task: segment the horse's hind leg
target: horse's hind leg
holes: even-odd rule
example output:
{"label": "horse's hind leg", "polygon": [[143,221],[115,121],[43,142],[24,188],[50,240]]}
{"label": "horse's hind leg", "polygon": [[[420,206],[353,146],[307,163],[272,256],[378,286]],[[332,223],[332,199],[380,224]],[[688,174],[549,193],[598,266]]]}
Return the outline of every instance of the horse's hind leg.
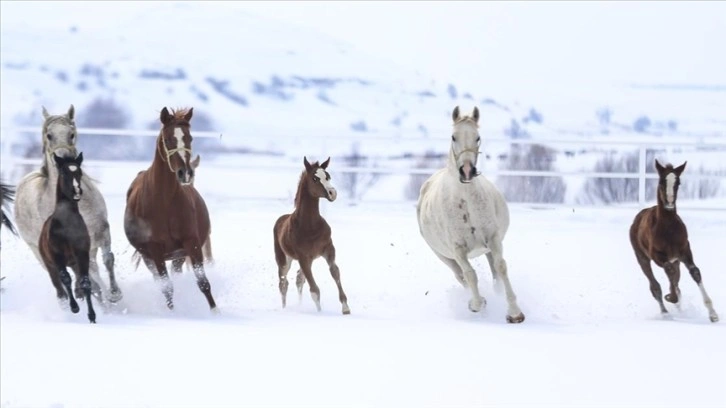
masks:
{"label": "horse's hind leg", "polygon": [[463,273],[462,269],[456,261],[452,259],[444,257],[434,250],[433,252],[435,253],[437,257],[451,269],[456,279],[464,288],[468,288],[468,285],[464,277],[464,273]]}
{"label": "horse's hind leg", "polygon": [[[105,235],[106,235],[101,246],[102,258],[104,265],[109,277],[110,291],[108,298],[110,302],[115,303],[119,302],[123,297],[123,293],[119,287],[115,275],[115,256],[111,249],[111,244],[110,233],[107,228]],[[91,258],[95,264],[95,253],[91,254]]]}
{"label": "horse's hind leg", "polygon": [[275,230],[274,237],[274,246],[275,260],[278,267],[278,275],[279,281],[278,285],[281,297],[282,307],[286,308],[286,299],[289,283],[287,279],[287,274],[291,266],[292,258],[286,255],[278,241],[277,237],[277,233]]}
{"label": "horse's hind leg", "polygon": [[488,252],[486,255],[487,261],[489,265],[492,276],[493,281],[492,282],[494,290],[498,294],[502,294],[502,284],[501,280],[497,275],[494,258],[491,252]]}
{"label": "horse's hind leg", "polygon": [[717,314],[713,307],[712,301],[705,290],[702,280],[700,270],[694,263],[692,254],[689,243],[681,259],[688,269],[691,276],[698,286],[702,295],[704,304],[708,310],[709,314],[709,318],[711,322],[717,322],[719,319]]}
{"label": "horse's hind leg", "polygon": [[297,287],[299,303],[302,303],[302,293],[306,280],[303,272],[302,269],[298,269],[298,270],[296,274],[296,287]]}
{"label": "horse's hind leg", "polygon": [[469,309],[473,312],[479,312],[486,301],[480,294],[478,286],[478,278],[474,269],[471,265],[467,257],[466,250],[462,248],[455,254],[457,263],[462,271],[467,286],[470,290],[472,294],[472,298],[469,302]]}
{"label": "horse's hind leg", "polygon": [[324,257],[329,266],[330,272],[337,286],[339,293],[339,299],[342,305],[342,314],[346,315],[350,313],[350,309],[347,303],[347,297],[342,287],[339,268],[336,263],[335,258],[336,253],[334,245],[331,243],[326,249],[323,254]]}
{"label": "horse's hind leg", "polygon": [[175,274],[179,274],[183,273],[182,268],[186,261],[187,263],[187,258],[185,257],[183,258],[178,258],[171,261],[172,269],[172,273],[173,271]]}
{"label": "horse's hind leg", "polygon": [[525,320],[525,316],[518,305],[516,300],[517,300],[508,276],[508,271],[507,264],[503,256],[503,249],[501,240],[496,237],[489,242],[494,269],[496,271],[496,275],[503,283],[508,304],[508,312],[505,320],[509,323],[520,323]]}
{"label": "horse's hind leg", "polygon": [[662,290],[660,285],[654,276],[651,266],[651,262],[649,257],[637,248],[634,248],[635,252],[636,258],[643,272],[648,280],[650,284],[650,288],[652,295],[658,303],[662,314],[667,314],[668,312],[664,305],[662,297]]}

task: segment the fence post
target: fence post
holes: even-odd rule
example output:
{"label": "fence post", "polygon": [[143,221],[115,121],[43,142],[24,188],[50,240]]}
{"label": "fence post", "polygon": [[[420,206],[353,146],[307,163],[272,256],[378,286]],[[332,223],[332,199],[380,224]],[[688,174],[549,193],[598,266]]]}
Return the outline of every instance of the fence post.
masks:
{"label": "fence post", "polygon": [[640,143],[639,148],[639,172],[638,195],[638,202],[641,207],[645,206],[646,177],[646,146]]}

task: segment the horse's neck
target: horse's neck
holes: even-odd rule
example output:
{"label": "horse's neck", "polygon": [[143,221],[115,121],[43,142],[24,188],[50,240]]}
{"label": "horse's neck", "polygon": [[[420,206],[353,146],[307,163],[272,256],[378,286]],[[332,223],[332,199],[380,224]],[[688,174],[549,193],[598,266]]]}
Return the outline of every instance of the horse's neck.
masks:
{"label": "horse's neck", "polygon": [[300,198],[299,203],[293,214],[293,216],[299,223],[307,225],[316,225],[322,218],[319,209],[319,203],[320,199],[310,196],[305,190]]}
{"label": "horse's neck", "polygon": [[169,166],[162,156],[158,148],[157,147],[154,158],[147,174],[152,178],[152,185],[155,190],[153,193],[163,200],[165,198],[171,197],[173,192],[177,191],[180,187],[180,184],[173,173],[170,171]]}
{"label": "horse's neck", "polygon": [[665,210],[665,204],[658,193],[657,197],[656,216],[659,221],[668,222],[673,221],[677,219],[677,206],[675,202],[673,210]]}
{"label": "horse's neck", "polygon": [[63,206],[64,209],[68,209],[72,212],[79,213],[79,207],[78,202],[64,195],[60,183],[60,179],[56,184],[56,208]]}
{"label": "horse's neck", "polygon": [[454,172],[454,174],[458,176],[458,171],[455,154],[454,155],[453,143],[449,151],[447,163],[447,169]]}
{"label": "horse's neck", "polygon": [[58,184],[59,172],[56,166],[52,164],[51,160],[47,154],[44,154],[42,168],[45,168],[45,172],[43,173],[47,175],[47,183],[48,187],[46,191],[51,197],[55,197],[57,200]]}

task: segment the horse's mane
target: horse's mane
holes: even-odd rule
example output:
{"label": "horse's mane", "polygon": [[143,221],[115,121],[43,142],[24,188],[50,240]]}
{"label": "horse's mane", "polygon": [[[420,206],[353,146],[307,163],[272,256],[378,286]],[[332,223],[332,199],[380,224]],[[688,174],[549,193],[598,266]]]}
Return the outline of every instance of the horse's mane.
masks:
{"label": "horse's mane", "polygon": [[454,124],[459,124],[464,122],[468,122],[472,124],[477,128],[479,127],[478,121],[475,120],[472,116],[468,115],[463,115],[456,120]]}
{"label": "horse's mane", "polygon": [[189,112],[191,108],[187,107],[179,107],[177,108],[171,108],[170,113],[173,118],[175,125],[185,125],[190,126],[190,123],[184,118]]}
{"label": "horse's mane", "polygon": [[299,182],[297,190],[294,201],[295,208],[299,208],[300,204],[301,204],[303,188],[307,183],[306,175],[307,171],[303,170],[301,173]]}

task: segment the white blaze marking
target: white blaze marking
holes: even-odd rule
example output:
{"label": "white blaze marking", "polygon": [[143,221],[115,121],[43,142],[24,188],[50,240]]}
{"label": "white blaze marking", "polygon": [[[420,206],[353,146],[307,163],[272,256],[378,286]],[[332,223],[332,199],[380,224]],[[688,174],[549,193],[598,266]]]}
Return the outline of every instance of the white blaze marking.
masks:
{"label": "white blaze marking", "polygon": [[[176,127],[174,131],[174,135],[177,139],[177,148],[182,148],[184,147],[183,138],[184,134],[183,130],[179,127]],[[178,153],[182,159],[182,160],[186,161],[186,156],[187,152],[179,149]]]}
{"label": "white blaze marking", "polygon": [[318,168],[315,173],[318,178],[327,191],[335,191],[335,189],[327,178],[326,174],[324,169],[320,168]]}
{"label": "white blaze marking", "polygon": [[[74,178],[73,180],[73,184],[74,190],[76,194],[80,194],[80,186],[78,181]],[[71,167],[70,165],[69,167]]]}
{"label": "white blaze marking", "polygon": [[79,168],[75,165],[70,165],[68,166],[69,170],[74,171],[75,171]]}
{"label": "white blaze marking", "polygon": [[676,178],[676,177],[675,173],[669,173],[666,177],[666,193],[668,202],[671,203],[673,202],[674,194],[674,189]]}

